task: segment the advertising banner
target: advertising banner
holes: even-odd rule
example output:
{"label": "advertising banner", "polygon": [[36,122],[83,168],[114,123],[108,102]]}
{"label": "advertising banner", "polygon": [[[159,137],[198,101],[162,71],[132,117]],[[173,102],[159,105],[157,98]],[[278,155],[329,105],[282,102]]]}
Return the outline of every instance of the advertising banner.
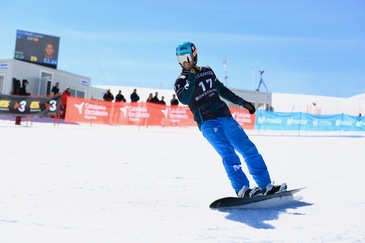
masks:
{"label": "advertising banner", "polygon": [[24,96],[8,95],[0,94],[0,114],[3,115],[31,116],[55,116],[59,114],[60,108],[60,96],[48,97],[40,97]]}
{"label": "advertising banner", "polygon": [[[151,103],[135,102],[109,102],[97,100],[91,100],[69,97],[67,103],[67,108],[65,116],[65,122],[87,123],[102,124],[127,125],[152,126],[197,126],[192,114],[187,106],[169,106]],[[255,122],[255,116],[249,114],[246,109],[231,109],[233,117],[246,129],[253,129]]]}
{"label": "advertising banner", "polygon": [[327,115],[315,115],[304,113],[287,113],[264,111],[258,111],[256,116],[256,120],[255,129],[262,130],[271,130],[294,131],[365,131],[365,119],[360,116],[351,116],[343,114]]}
{"label": "advertising banner", "polygon": [[65,118],[65,122],[91,123],[100,124],[131,125],[160,126],[197,126],[188,107],[172,106],[166,106],[152,103],[128,102],[110,102],[94,100],[88,100],[70,97],[69,96],[67,103],[67,108]]}
{"label": "advertising banner", "polygon": [[[87,123],[121,125],[156,126],[197,126],[192,114],[187,106],[169,106],[151,103],[137,102],[109,102],[97,100],[90,100],[70,97],[68,98],[65,122]],[[360,116],[358,117],[341,114],[333,115],[313,115],[299,112],[295,113],[275,112],[258,110],[254,115],[250,115],[247,109],[239,108],[230,108],[232,115],[236,120],[244,129],[294,131],[365,131],[365,119]]]}

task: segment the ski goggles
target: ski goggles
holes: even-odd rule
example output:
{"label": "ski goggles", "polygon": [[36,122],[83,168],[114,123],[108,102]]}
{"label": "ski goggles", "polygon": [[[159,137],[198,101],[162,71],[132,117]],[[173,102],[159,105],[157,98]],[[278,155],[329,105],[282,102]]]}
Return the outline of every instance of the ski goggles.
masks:
{"label": "ski goggles", "polygon": [[177,59],[179,63],[179,64],[183,65],[184,62],[190,62],[194,60],[193,56],[190,52],[189,54],[179,55],[178,54]]}

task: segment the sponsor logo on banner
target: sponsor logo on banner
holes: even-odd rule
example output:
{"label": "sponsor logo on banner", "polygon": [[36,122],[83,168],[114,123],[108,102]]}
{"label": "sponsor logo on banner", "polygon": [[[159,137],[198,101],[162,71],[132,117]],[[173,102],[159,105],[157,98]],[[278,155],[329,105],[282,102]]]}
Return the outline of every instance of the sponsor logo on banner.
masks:
{"label": "sponsor logo on banner", "polygon": [[301,119],[288,118],[287,121],[287,125],[305,125],[309,122],[307,120]]}
{"label": "sponsor logo on banner", "polygon": [[9,111],[10,100],[0,100],[0,110],[3,111]]}
{"label": "sponsor logo on banner", "polygon": [[[188,120],[189,118],[187,112],[191,112],[185,109],[171,108],[168,109],[168,118],[169,118],[171,122],[180,122],[182,120]],[[167,119],[167,114],[166,117]]]}
{"label": "sponsor logo on banner", "polygon": [[335,123],[337,127],[338,126],[352,126],[352,122],[350,121],[343,120],[337,119]]}
{"label": "sponsor logo on banner", "polygon": [[232,115],[233,117],[243,128],[248,129],[253,129],[255,125],[255,115],[253,115],[249,114],[248,110],[245,109],[231,108]]}
{"label": "sponsor logo on banner", "polygon": [[129,105],[125,107],[124,112],[124,116],[129,118],[129,121],[138,122],[142,120],[140,119],[146,118],[150,118],[150,115],[148,111],[147,107],[139,106],[131,106]]}
{"label": "sponsor logo on banner", "polygon": [[83,102],[79,103],[75,103],[74,106],[77,110],[79,115],[82,115],[84,119],[89,120],[97,120],[99,116],[100,117],[104,117],[108,116],[108,112],[106,106],[95,104],[90,103],[86,102]]}
{"label": "sponsor logo on banner", "polygon": [[155,104],[140,102],[136,103],[118,102],[109,102],[98,100],[92,100],[70,97],[69,96],[66,110],[65,121],[68,122],[88,122],[108,124],[127,125],[143,125],[150,126],[157,125],[161,126],[178,125],[187,126],[196,125],[196,124],[188,107],[183,106],[179,107],[163,106],[159,104]]}

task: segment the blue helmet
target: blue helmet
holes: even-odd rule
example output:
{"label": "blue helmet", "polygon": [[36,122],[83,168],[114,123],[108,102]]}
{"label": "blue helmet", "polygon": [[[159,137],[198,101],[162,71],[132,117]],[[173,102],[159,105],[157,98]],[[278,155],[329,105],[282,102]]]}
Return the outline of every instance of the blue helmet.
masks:
{"label": "blue helmet", "polygon": [[197,63],[197,49],[193,43],[189,42],[184,42],[180,44],[179,44],[176,49],[176,56],[180,65],[182,65],[184,61],[190,62],[190,61],[194,60],[195,63]]}

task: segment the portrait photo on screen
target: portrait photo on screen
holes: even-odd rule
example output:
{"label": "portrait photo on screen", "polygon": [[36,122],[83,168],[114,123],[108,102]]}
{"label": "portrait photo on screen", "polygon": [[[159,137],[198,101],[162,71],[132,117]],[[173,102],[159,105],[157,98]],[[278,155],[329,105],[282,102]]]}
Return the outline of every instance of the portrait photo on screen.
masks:
{"label": "portrait photo on screen", "polygon": [[18,60],[35,63],[37,64],[54,68],[57,68],[58,61],[58,57],[60,38],[58,37],[26,31],[21,30],[17,30],[15,51],[14,58]]}

